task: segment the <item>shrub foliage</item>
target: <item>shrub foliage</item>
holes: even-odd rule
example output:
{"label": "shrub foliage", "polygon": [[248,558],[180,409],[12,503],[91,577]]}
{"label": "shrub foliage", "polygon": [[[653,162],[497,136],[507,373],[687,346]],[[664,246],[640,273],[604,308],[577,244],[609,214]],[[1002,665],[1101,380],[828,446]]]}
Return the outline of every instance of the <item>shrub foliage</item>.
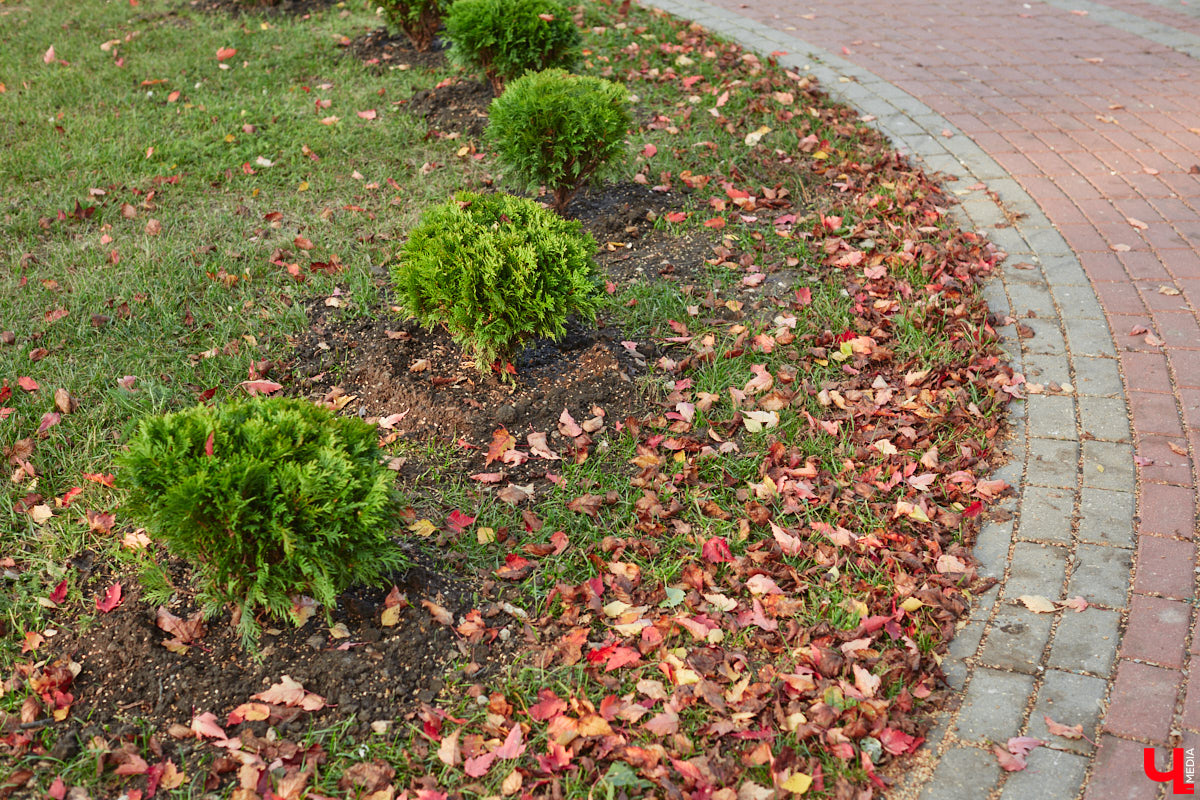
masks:
{"label": "shrub foliage", "polygon": [[418,52],[427,52],[432,45],[434,37],[450,4],[450,0],[381,0],[381,5],[387,19],[392,27],[400,29],[409,39]]}
{"label": "shrub foliage", "polygon": [[624,137],[631,124],[628,93],[622,85],[590,76],[572,75],[559,68],[524,75],[512,83],[504,94],[493,101],[489,110],[488,137],[505,168],[532,189],[544,184],[553,194],[554,208],[561,212],[572,197],[586,181],[599,177],[599,171],[624,149]]}
{"label": "shrub foliage", "polygon": [[568,315],[593,318],[599,305],[598,274],[592,259],[598,246],[593,238],[582,231],[580,223],[565,220],[531,200],[504,194],[482,195],[465,192],[427,212],[400,251],[392,276],[404,309],[426,327],[444,324],[459,344],[474,356],[477,368],[484,373],[498,358],[508,357],[530,338],[563,336]]}
{"label": "shrub foliage", "polygon": [[263,610],[280,619],[291,609],[295,595],[309,595],[329,609],[336,605],[337,595],[354,582],[377,583],[404,562],[389,534],[394,513],[392,477],[380,462],[375,428],[355,418],[337,418],[328,410],[297,398],[256,398],[214,406],[200,406],[142,420],[120,462],[121,481],[130,492],[124,508],[172,553],[193,565],[208,613],[230,603],[240,615],[238,626],[248,647],[261,631],[255,615]]}
{"label": "shrub foliage", "polygon": [[454,0],[445,20],[446,36],[451,41],[450,56],[456,64],[483,71],[498,97],[504,90],[506,83],[526,72],[555,67],[571,68],[581,55],[581,37],[571,19],[567,8],[554,0]]}

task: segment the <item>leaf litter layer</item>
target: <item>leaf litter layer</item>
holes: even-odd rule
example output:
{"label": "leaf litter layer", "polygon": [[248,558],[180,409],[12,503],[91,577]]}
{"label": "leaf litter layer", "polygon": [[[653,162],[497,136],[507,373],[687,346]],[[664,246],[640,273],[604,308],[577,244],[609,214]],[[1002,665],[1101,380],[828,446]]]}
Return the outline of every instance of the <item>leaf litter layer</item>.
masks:
{"label": "leaf litter layer", "polygon": [[[899,157],[848,110],[830,104],[813,83],[681,22],[637,9],[595,7],[576,20],[587,30],[588,71],[624,80],[641,98],[629,179],[661,194],[680,192],[689,202],[656,215],[648,240],[668,243],[636,272],[619,273],[624,248],[605,244],[612,302],[606,317],[646,344],[645,410],[624,416],[559,414],[552,431],[496,427],[481,454],[486,473],[420,473],[405,480],[410,538],[443,547],[459,565],[508,586],[502,602],[519,611],[521,656],[502,676],[483,676],[472,655],[461,660],[441,694],[364,739],[308,687],[247,685],[237,708],[199,708],[180,728],[137,735],[109,727],[87,742],[101,769],[89,782],[149,793],[193,781],[230,786],[237,797],[351,794],[381,798],[516,795],[563,797],[588,793],[697,797],[868,797],[884,789],[895,760],[919,747],[931,709],[945,694],[938,658],[981,583],[975,577],[967,547],[1005,485],[986,477],[998,463],[1003,404],[1020,394],[1020,378],[1000,362],[977,285],[1001,256],[985,240],[948,225],[949,195]],[[6,794],[32,780],[57,795],[84,780],[68,766],[54,785],[30,769],[54,744],[53,719],[74,713],[73,682],[87,680],[41,632],[23,634],[28,653],[5,686],[5,747],[20,767],[4,786]],[[424,607],[466,646],[496,641],[499,631],[478,608],[455,617]],[[487,154],[455,137],[444,161],[427,160],[413,179],[453,168],[467,184],[488,178],[472,167]],[[298,391],[302,385],[279,361],[251,362],[249,390]],[[270,259],[291,279],[351,274],[334,259],[288,263],[281,252]],[[291,714],[334,726],[302,738],[261,729]],[[89,531],[141,542],[110,516],[88,513]],[[35,457],[33,440],[6,442],[6,456],[19,474]],[[31,491],[13,505],[37,524],[52,507]],[[708,236],[700,257],[676,258],[668,244]],[[122,599],[109,588],[96,602],[101,628]],[[511,482],[503,468],[516,464],[545,481]],[[682,280],[644,279],[653,259]],[[209,279],[239,289],[240,275],[223,269]],[[398,422],[376,411],[385,442]],[[179,635],[189,617],[159,621]],[[394,453],[413,447],[393,437]]]}

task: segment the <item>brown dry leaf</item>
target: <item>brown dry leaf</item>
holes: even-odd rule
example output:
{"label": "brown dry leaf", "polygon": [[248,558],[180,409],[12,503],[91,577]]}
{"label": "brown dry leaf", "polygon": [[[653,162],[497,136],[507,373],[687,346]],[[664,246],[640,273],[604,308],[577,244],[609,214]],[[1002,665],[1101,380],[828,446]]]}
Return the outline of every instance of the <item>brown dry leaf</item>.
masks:
{"label": "brown dry leaf", "polygon": [[302,708],[307,711],[317,711],[325,706],[324,698],[306,690],[301,684],[287,675],[283,675],[278,683],[274,684],[266,690],[251,696],[251,700],[260,700],[266,703]]}
{"label": "brown dry leaf", "polygon": [[344,792],[357,787],[367,794],[379,791],[390,784],[395,774],[395,770],[388,764],[380,760],[355,764],[346,769],[339,780],[338,785]]}
{"label": "brown dry leaf", "polygon": [[598,518],[598,512],[603,499],[599,496],[588,493],[574,499],[568,503],[568,508],[573,511],[585,514],[594,518]]}
{"label": "brown dry leaf", "polygon": [[1174,442],[1168,442],[1168,447],[1171,451],[1177,455],[1184,456],[1188,456],[1187,450],[1183,447],[1179,445]]}
{"label": "brown dry leaf", "polygon": [[448,766],[455,766],[462,761],[461,750],[458,743],[458,739],[462,729],[460,728],[448,735],[444,737],[437,751],[437,755],[440,761]]}
{"label": "brown dry leaf", "polygon": [[173,614],[164,606],[160,606],[157,611],[156,626],[185,644],[189,643],[204,636],[206,631],[203,622],[203,611],[196,611],[185,620]]}
{"label": "brown dry leaf", "polygon": [[1037,613],[1054,613],[1058,608],[1056,604],[1044,596],[1036,595],[1023,595],[1017,598],[1026,608]]}
{"label": "brown dry leaf", "polygon": [[1062,737],[1068,739],[1079,739],[1083,738],[1083,728],[1082,724],[1071,726],[1064,725],[1053,720],[1048,716],[1044,715],[1044,720],[1047,726],[1047,730],[1053,735]]}
{"label": "brown dry leaf", "polygon": [[520,791],[523,781],[523,776],[517,769],[513,769],[504,779],[501,784],[501,794],[506,797],[511,796]]}
{"label": "brown dry leaf", "polygon": [[78,406],[78,401],[70,396],[69,392],[65,388],[59,387],[54,394],[54,404],[57,411],[63,414],[71,414]]}
{"label": "brown dry leaf", "polygon": [[452,613],[441,605],[429,600],[422,600],[421,605],[427,609],[434,620],[440,624],[448,626],[453,625],[454,619]]}

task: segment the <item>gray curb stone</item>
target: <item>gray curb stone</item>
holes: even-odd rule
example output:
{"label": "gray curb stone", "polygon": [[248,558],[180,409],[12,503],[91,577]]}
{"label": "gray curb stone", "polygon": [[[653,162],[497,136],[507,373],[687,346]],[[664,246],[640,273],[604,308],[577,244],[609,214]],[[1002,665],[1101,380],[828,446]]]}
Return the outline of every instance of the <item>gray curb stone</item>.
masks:
{"label": "gray curb stone", "polygon": [[[1073,387],[1073,391],[1039,395],[1027,406],[1018,402],[1010,408],[1009,464],[997,471],[1019,491],[1012,522],[985,524],[974,549],[983,574],[1008,580],[1016,566],[1021,591],[1061,601],[1077,594],[1105,608],[1048,615],[1030,613],[1005,591],[1003,600],[980,605],[943,664],[953,686],[964,691],[965,703],[936,722],[929,741],[937,763],[930,778],[911,776],[901,793],[925,800],[983,798],[1073,798],[1083,794],[1091,755],[1039,748],[1025,773],[1004,773],[978,736],[998,740],[1045,731],[1042,715],[1067,687],[1088,687],[1088,737],[1097,739],[1108,680],[1115,662],[1121,619],[1128,605],[1135,489],[1128,429],[1110,417],[1127,409],[1114,346],[1098,300],[1076,256],[1033,199],[980,147],[921,101],[869,71],[795,37],[698,0],[642,0],[646,4],[687,19],[761,53],[783,52],[778,62],[794,71],[814,76],[835,97],[869,116],[894,145],[928,167],[958,179],[957,187],[985,183],[1019,219],[1009,227],[992,227],[1009,216],[983,192],[970,193],[955,212],[960,225],[983,233],[1009,256],[1005,264],[1031,264],[1033,269],[1003,269],[983,290],[997,319],[1035,309],[1037,319],[1021,318],[1036,334],[1021,340],[1012,325],[1000,328],[1002,346],[1016,370],[1034,367],[1042,374],[1029,380]],[[1200,58],[1200,38],[1083,0],[1068,0],[1071,8],[1084,7],[1096,18]],[[1039,584],[1033,548],[1046,548]],[[1080,430],[1085,421],[1094,440],[1081,441]]]}

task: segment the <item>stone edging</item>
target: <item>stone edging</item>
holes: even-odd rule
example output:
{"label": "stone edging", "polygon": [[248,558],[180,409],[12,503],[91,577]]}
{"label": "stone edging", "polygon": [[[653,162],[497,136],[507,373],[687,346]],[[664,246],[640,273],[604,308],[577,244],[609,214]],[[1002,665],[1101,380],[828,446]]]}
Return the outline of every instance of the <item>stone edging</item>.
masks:
{"label": "stone edging", "polygon": [[[999,203],[982,191],[967,191],[955,211],[959,224],[982,232],[1009,256],[999,276],[984,287],[985,298],[996,317],[1019,316],[1024,339],[1013,324],[999,329],[1009,361],[1033,383],[1062,385],[1066,391],[1034,395],[1010,407],[1010,462],[995,472],[1020,492],[1000,505],[1013,519],[984,524],[975,548],[982,575],[1000,578],[1001,584],[982,596],[953,641],[944,666],[952,685],[964,693],[960,707],[941,715],[929,737],[935,769],[916,771],[896,793],[931,800],[983,797],[1066,800],[1082,795],[1095,749],[1087,743],[1047,735],[1044,714],[1071,726],[1082,722],[1091,739],[1097,739],[1113,673],[1131,581],[1136,493],[1129,416],[1116,352],[1101,306],[1077,258],[1030,195],[975,143],[924,103],[865,69],[799,39],[698,0],[642,0],[647,5],[686,18],[762,53],[782,52],[780,64],[816,77],[831,94],[866,114],[893,143],[931,169],[959,179],[952,190],[984,183]],[[1049,744],[1030,753],[1026,772],[1003,773],[989,748],[1015,735],[1035,735]],[[1015,600],[1026,593],[1060,600],[1080,594],[1095,606],[1082,613],[1034,614]]]}

